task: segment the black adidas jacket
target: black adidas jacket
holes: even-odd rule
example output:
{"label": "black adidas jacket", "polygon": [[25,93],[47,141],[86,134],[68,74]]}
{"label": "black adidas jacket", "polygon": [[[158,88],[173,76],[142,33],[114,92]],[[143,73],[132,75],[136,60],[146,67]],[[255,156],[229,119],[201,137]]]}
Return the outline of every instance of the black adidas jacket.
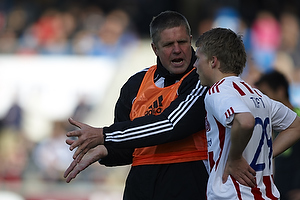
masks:
{"label": "black adidas jacket", "polygon": [[[135,148],[156,145],[181,139],[187,136],[197,132],[205,128],[205,115],[204,98],[207,88],[201,85],[195,68],[183,81],[178,90],[178,98],[171,103],[169,107],[164,110],[161,114],[156,116],[152,115],[141,117],[130,121],[130,113],[132,104],[137,94],[139,87],[148,68],[131,76],[121,89],[120,96],[115,107],[115,123],[108,127],[104,127],[105,141],[105,145],[108,150],[108,156],[100,161],[100,163],[109,166],[115,166],[128,164],[132,164],[132,154]],[[185,73],[181,75],[171,75],[162,65],[157,58],[157,69],[155,73],[155,82],[163,80],[164,87],[171,85],[181,78]],[[192,70],[195,59],[194,50],[191,63],[186,72]]]}

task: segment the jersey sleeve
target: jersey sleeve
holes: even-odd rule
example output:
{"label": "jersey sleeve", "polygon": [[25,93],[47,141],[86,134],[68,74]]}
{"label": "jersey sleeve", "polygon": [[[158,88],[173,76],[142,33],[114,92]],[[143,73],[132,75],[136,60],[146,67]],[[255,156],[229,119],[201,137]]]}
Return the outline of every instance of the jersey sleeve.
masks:
{"label": "jersey sleeve", "polygon": [[99,161],[99,163],[108,167],[112,167],[117,166],[127,165],[132,163],[134,148],[117,148],[110,145],[106,145],[105,147],[106,147],[109,155]]}
{"label": "jersey sleeve", "polygon": [[221,87],[220,90],[214,90],[216,91],[210,90],[207,94],[205,99],[205,103],[207,111],[208,112],[210,112],[212,116],[216,118],[224,127],[228,127],[229,128],[231,127],[234,116],[234,114],[239,113],[246,112],[250,112],[249,108],[245,105],[245,104],[229,86],[225,87]]}
{"label": "jersey sleeve", "polygon": [[293,111],[280,102],[270,99],[271,104],[272,108],[272,122],[273,122],[272,126],[275,131],[279,132],[284,130],[288,128],[296,118],[297,114]]}
{"label": "jersey sleeve", "polygon": [[151,115],[137,118],[132,121],[128,121],[118,122],[108,127],[104,127],[105,140],[105,144],[111,144],[116,145],[120,148],[128,147],[135,148],[156,145],[177,140],[184,138],[205,128],[204,121],[205,117],[204,100],[204,96],[207,90],[207,88],[201,85],[196,72],[186,77],[182,84],[182,86],[178,92],[178,97],[159,115]]}

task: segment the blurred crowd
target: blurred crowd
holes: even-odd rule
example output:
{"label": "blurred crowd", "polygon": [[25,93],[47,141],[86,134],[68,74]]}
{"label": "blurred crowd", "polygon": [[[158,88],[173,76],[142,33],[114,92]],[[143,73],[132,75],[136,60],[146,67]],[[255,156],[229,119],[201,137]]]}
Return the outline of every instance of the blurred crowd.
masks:
{"label": "blurred crowd", "polygon": [[[39,10],[39,1],[20,1],[16,4],[3,0],[0,4],[0,56],[7,55],[55,55],[90,56],[108,56],[112,58],[120,58],[126,51],[132,47],[138,48],[139,41],[150,38],[139,26],[144,14],[136,15],[136,9],[123,9],[119,6],[104,9],[96,4],[79,4],[84,1],[68,1],[68,6],[62,8],[50,3],[55,1],[43,1],[49,3]],[[281,72],[288,78],[291,88],[292,103],[296,106],[300,107],[300,34],[299,13],[295,12],[300,9],[290,6],[276,14],[269,10],[265,9],[258,10],[252,20],[243,18],[242,10],[234,6],[217,6],[219,1],[211,1],[217,4],[211,6],[209,14],[200,17],[196,24],[192,23],[193,35],[194,39],[200,34],[212,27],[220,26],[230,28],[237,32],[242,34],[248,55],[248,61],[243,77],[248,82],[253,84],[263,74],[275,69]],[[0,188],[6,188],[10,184],[19,186],[29,172],[34,172],[37,178],[44,181],[59,182],[63,181],[62,174],[70,162],[72,154],[68,149],[65,143],[65,133],[72,128],[64,121],[53,121],[50,136],[38,142],[27,139],[22,126],[23,115],[21,106],[17,102],[12,104],[6,115],[0,121]],[[100,182],[107,181],[109,174],[102,168],[97,166],[86,171],[86,175],[78,178],[90,181]],[[184,12],[184,8],[166,7],[171,3],[179,5],[179,1],[167,1],[160,9],[152,12],[146,12],[145,5],[142,10],[146,16],[143,23],[147,28],[150,21],[149,16],[153,16],[166,9],[177,9],[189,18],[190,14]],[[74,119],[83,120],[90,113],[91,106],[80,102],[73,114]],[[149,5],[149,1],[137,1],[141,4]],[[159,4],[158,0],[153,2]],[[190,3],[195,1],[185,1]],[[131,3],[135,1],[127,1]]]}
{"label": "blurred crowd", "polygon": [[246,20],[241,17],[241,12],[230,7],[223,7],[216,10],[213,18],[206,18],[198,22],[198,32],[199,34],[213,27],[226,27],[230,28],[236,32],[242,34],[247,53],[248,60],[246,70],[243,75],[250,83],[254,83],[260,75],[271,71],[275,69],[285,74],[291,83],[300,83],[300,27],[298,14],[291,9],[284,10],[277,16],[273,13],[267,10],[259,10],[256,14],[251,24],[246,23]]}
{"label": "blurred crowd", "polygon": [[[201,3],[195,3],[199,8],[199,12],[204,14],[190,14],[188,10],[191,6],[181,6],[181,1],[166,1],[152,11],[145,12],[147,7],[152,8],[158,1],[130,1],[126,4],[122,1],[116,1],[114,6],[110,5],[103,8],[93,1],[86,3],[79,1],[64,1],[65,3],[57,3],[60,1],[43,1],[44,3],[37,1],[10,1],[4,0],[0,5],[0,55],[12,54],[17,55],[77,55],[100,56],[111,56],[115,58],[121,55],[131,46],[137,45],[138,41],[144,37],[148,38],[148,34],[143,27],[147,26],[152,17],[165,8],[172,9],[177,9],[187,16],[191,23],[194,37],[214,26],[228,27],[243,34],[246,47],[249,53],[248,60],[249,69],[246,71],[252,79],[256,79],[258,75],[274,68],[278,69],[286,74],[291,82],[300,82],[299,33],[299,15],[297,7],[289,1],[284,4],[274,3],[279,8],[275,9],[271,2],[268,6],[268,1],[263,1],[271,10],[266,6],[260,8],[260,4],[247,5],[246,1],[223,1],[232,3],[231,7],[222,5],[219,1],[198,1]],[[247,6],[255,13],[248,17]],[[193,5],[192,1],[185,1],[189,4]]]}
{"label": "blurred crowd", "polygon": [[29,4],[25,6],[16,5],[9,10],[0,11],[0,54],[33,55],[31,54],[52,55],[81,55],[100,56],[104,55],[113,56],[119,56],[128,46],[133,44],[137,39],[137,35],[130,27],[130,19],[128,13],[120,9],[115,9],[105,12],[100,7],[91,5],[84,7],[75,4],[65,9],[60,9],[53,7],[46,7],[36,18],[32,19],[34,5]]}

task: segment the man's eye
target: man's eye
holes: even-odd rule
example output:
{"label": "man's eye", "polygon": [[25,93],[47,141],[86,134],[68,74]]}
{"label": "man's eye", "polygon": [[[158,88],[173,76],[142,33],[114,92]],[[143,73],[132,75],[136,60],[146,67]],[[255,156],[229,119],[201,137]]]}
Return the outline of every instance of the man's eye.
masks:
{"label": "man's eye", "polygon": [[172,46],[173,43],[166,43],[168,44],[163,45],[167,47],[168,46]]}

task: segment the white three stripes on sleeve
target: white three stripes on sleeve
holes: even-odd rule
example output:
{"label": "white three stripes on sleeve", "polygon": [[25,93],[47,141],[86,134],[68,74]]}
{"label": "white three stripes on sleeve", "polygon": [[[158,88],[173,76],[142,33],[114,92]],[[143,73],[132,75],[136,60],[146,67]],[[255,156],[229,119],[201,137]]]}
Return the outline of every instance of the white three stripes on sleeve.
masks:
{"label": "white three stripes on sleeve", "polygon": [[120,142],[142,138],[148,136],[154,135],[162,132],[166,132],[172,130],[173,128],[180,120],[191,107],[192,107],[199,97],[201,97],[205,91],[206,87],[202,86],[199,80],[196,86],[192,91],[186,98],[185,100],[181,102],[177,108],[168,116],[168,120],[165,120],[149,124],[127,129],[123,131],[115,131],[110,133],[106,133],[106,141],[116,142]]}

